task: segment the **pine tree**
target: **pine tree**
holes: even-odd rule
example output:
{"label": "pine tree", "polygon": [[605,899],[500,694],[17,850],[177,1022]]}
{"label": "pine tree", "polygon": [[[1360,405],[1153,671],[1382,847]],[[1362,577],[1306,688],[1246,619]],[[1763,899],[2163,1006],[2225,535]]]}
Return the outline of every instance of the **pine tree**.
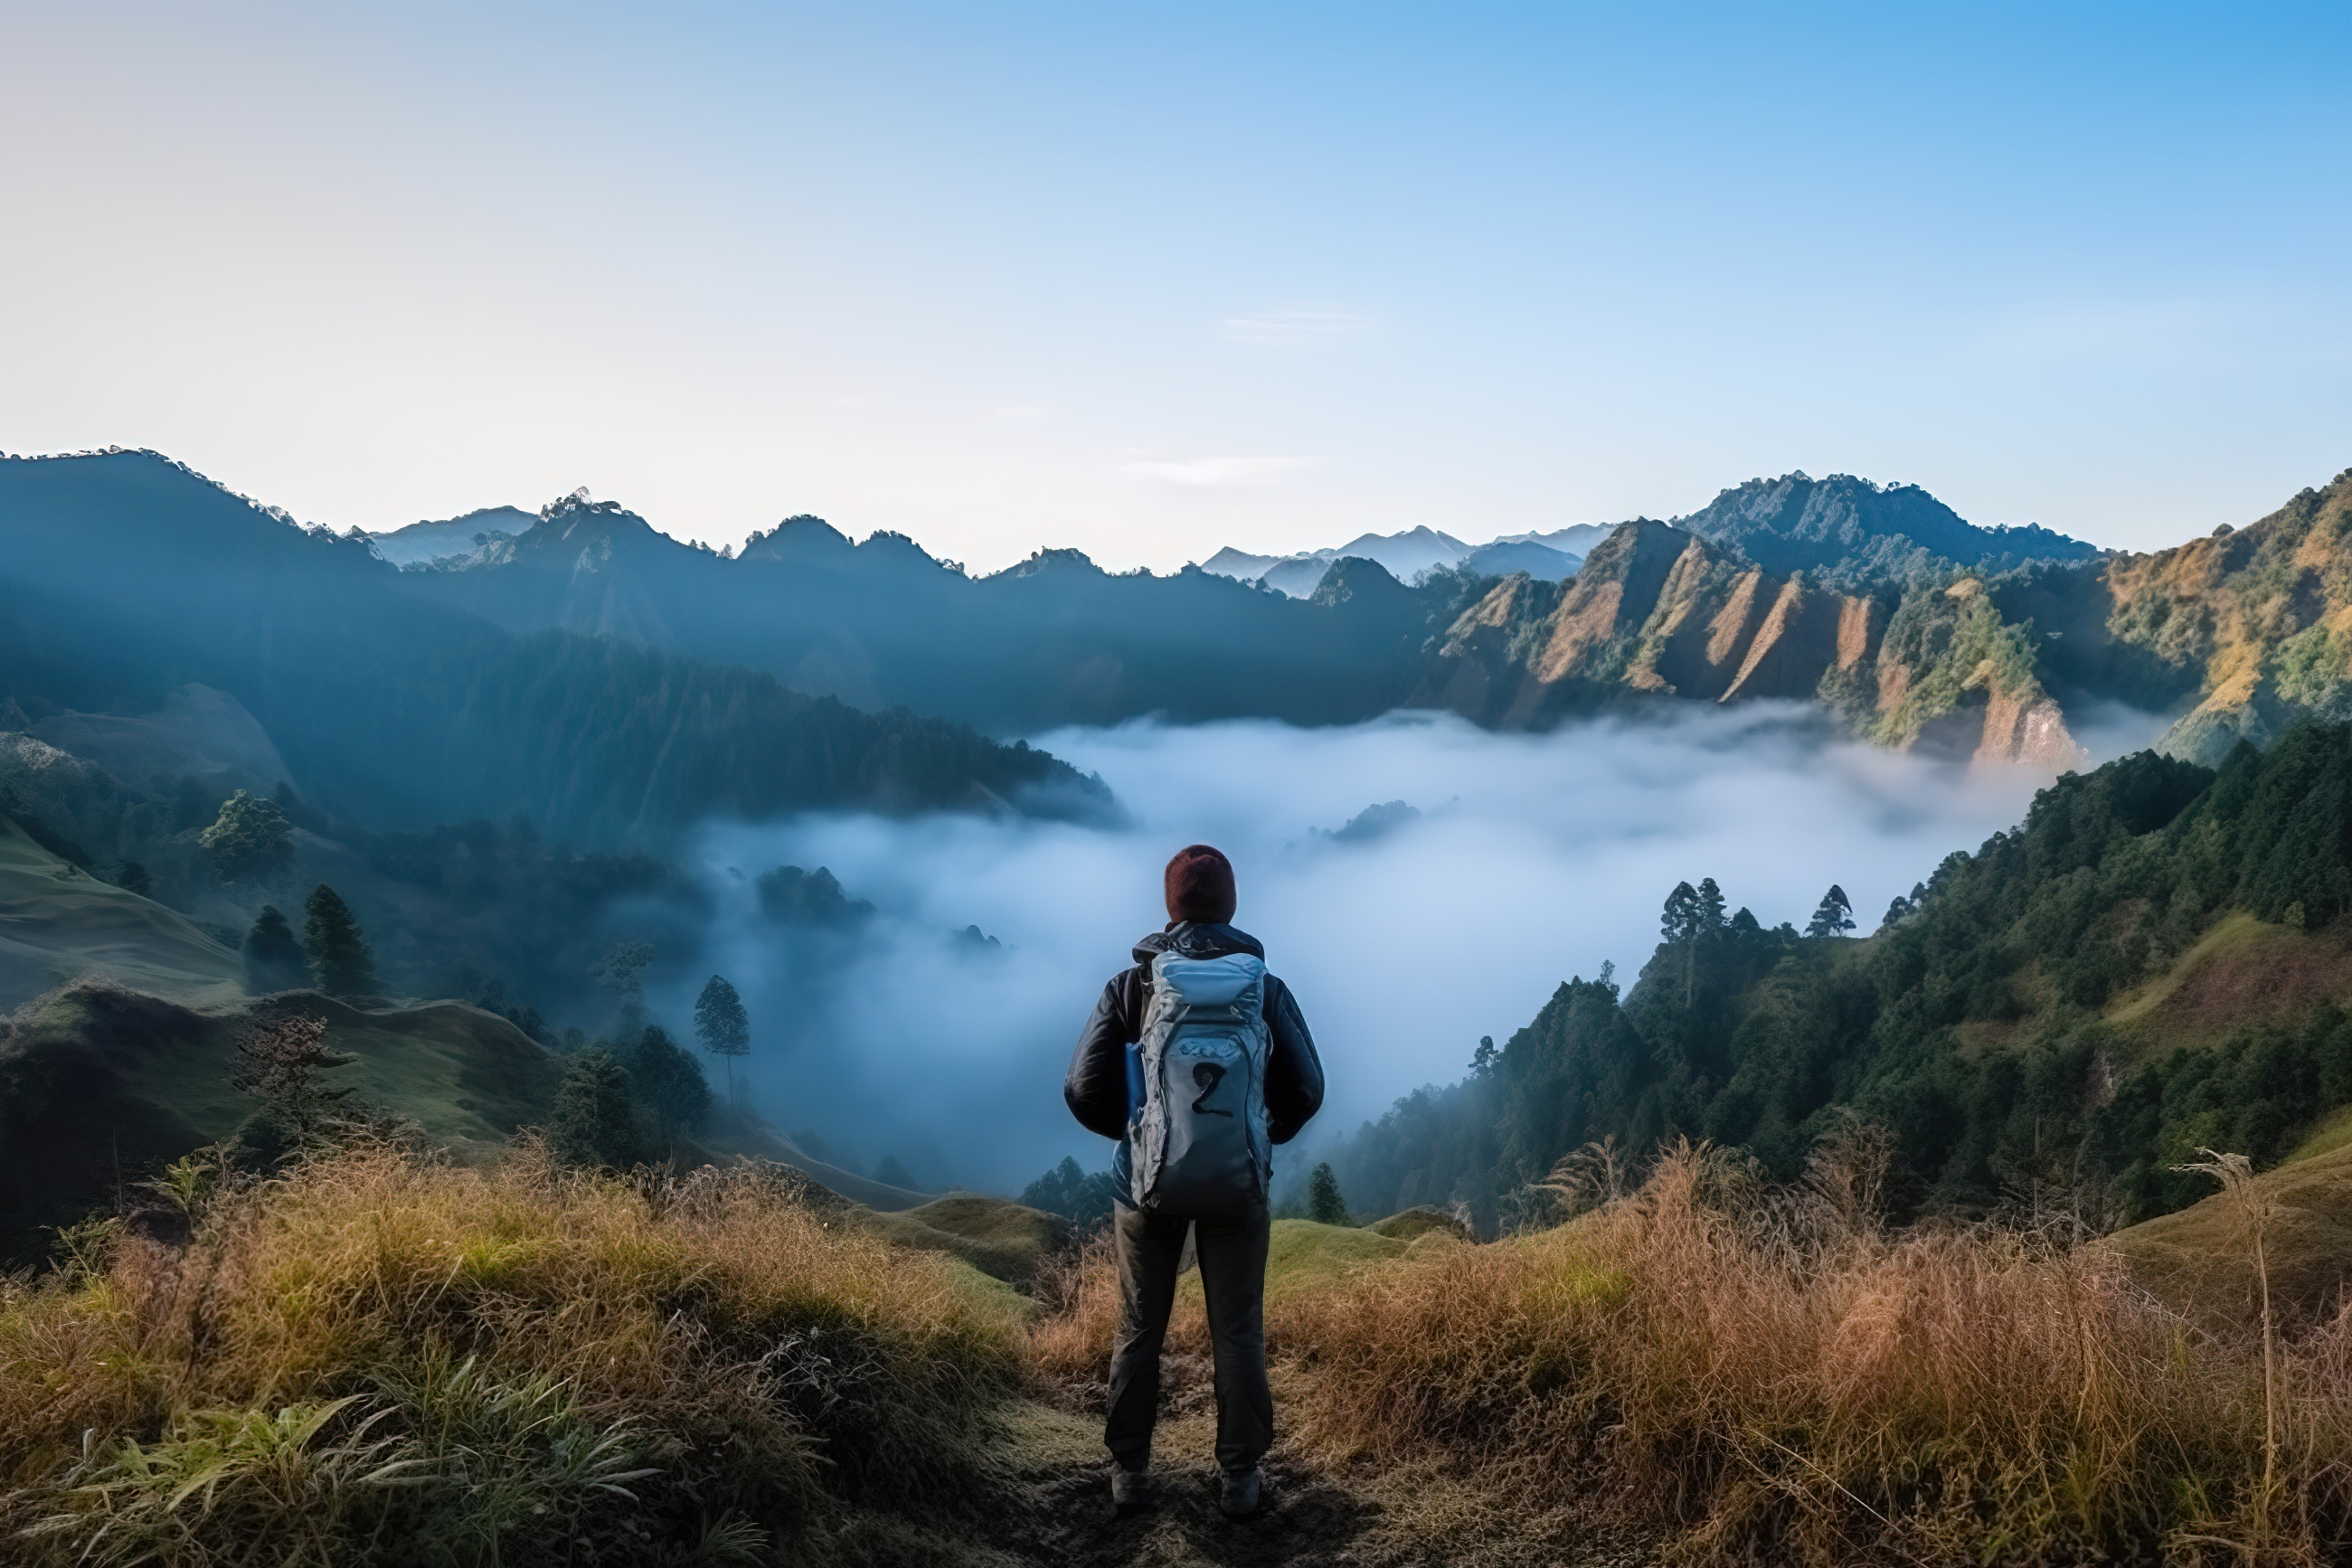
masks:
{"label": "pine tree", "polygon": [[643,972],[656,957],[654,947],[643,942],[617,942],[591,971],[598,985],[613,994],[617,998],[619,1033],[625,1037],[635,1035],[644,1026]]}
{"label": "pine tree", "polygon": [[351,909],[331,887],[321,884],[314,889],[306,902],[305,949],[312,976],[320,990],[345,999],[373,995],[377,987],[372,952]]}
{"label": "pine tree", "polygon": [[1317,1223],[1337,1226],[1351,1225],[1337,1176],[1330,1164],[1327,1162],[1317,1165],[1309,1176],[1307,1197],[1308,1217]]}
{"label": "pine tree", "polygon": [[140,897],[152,897],[152,879],[146,868],[140,861],[127,860],[121,864],[116,878],[116,885]]}
{"label": "pine tree", "polygon": [[1678,882],[1666,899],[1662,916],[1662,933],[1666,942],[1685,947],[1685,1007],[1692,1005],[1695,1000],[1696,947],[1699,937],[1711,928],[1705,893],[1713,892],[1713,911],[1718,924],[1723,899],[1712,878],[1704,879],[1700,889],[1694,889],[1687,881]]}
{"label": "pine tree", "polygon": [[1084,1230],[1092,1230],[1110,1220],[1118,1192],[1108,1172],[1085,1173],[1075,1159],[1067,1156],[1054,1169],[1024,1187],[1019,1201],[1024,1205],[1066,1216]]}
{"label": "pine tree", "polygon": [[1805,935],[1814,938],[1839,936],[1854,930],[1851,900],[1840,886],[1832,884],[1822,900],[1807,927]]}
{"label": "pine tree", "polygon": [[309,981],[308,966],[304,952],[283,913],[273,906],[265,905],[244,940],[241,951],[247,989],[256,994],[298,988]]}
{"label": "pine tree", "polygon": [[353,1091],[348,1087],[330,1087],[321,1080],[324,1071],[352,1064],[356,1058],[325,1046],[326,1020],[296,1014],[256,1023],[236,1043],[243,1064],[231,1079],[231,1086],[258,1100],[275,1142],[284,1149],[316,1142],[329,1130],[341,1102]]}
{"label": "pine tree", "polygon": [[637,1039],[614,1053],[629,1078],[633,1099],[651,1113],[660,1131],[664,1153],[673,1152],[680,1138],[699,1130],[708,1116],[710,1098],[701,1065],[658,1025],[647,1025]]}
{"label": "pine tree", "polygon": [[629,1075],[611,1051],[591,1049],[568,1062],[555,1095],[547,1132],[548,1148],[562,1163],[586,1168],[625,1169],[637,1163],[640,1152]]}
{"label": "pine tree", "polygon": [[1699,935],[1708,935],[1720,931],[1727,925],[1727,900],[1716,880],[1710,877],[1703,879],[1696,890]]}
{"label": "pine tree", "polygon": [[1492,1036],[1483,1036],[1472,1058],[1469,1069],[1474,1078],[1483,1079],[1491,1075],[1500,1054],[1494,1043]]}
{"label": "pine tree", "polygon": [[198,843],[220,876],[230,882],[265,881],[291,866],[293,855],[291,821],[275,802],[238,790],[221,805],[216,820],[199,836]]}
{"label": "pine tree", "polygon": [[705,1049],[727,1061],[728,1094],[730,1104],[736,1096],[731,1067],[734,1060],[748,1054],[751,1037],[748,1016],[736,989],[723,977],[713,973],[698,998],[694,1009],[696,1035]]}
{"label": "pine tree", "polygon": [[1661,930],[1663,941],[1671,944],[1679,944],[1693,940],[1696,933],[1698,922],[1698,903],[1696,892],[1686,880],[1677,883],[1665,900],[1662,915]]}

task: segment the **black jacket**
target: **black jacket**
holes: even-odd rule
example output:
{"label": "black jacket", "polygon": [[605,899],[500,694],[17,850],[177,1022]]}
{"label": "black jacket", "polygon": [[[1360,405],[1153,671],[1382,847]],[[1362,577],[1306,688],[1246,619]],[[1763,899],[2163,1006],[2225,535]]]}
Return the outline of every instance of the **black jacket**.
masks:
{"label": "black jacket", "polygon": [[[1263,960],[1265,952],[1256,939],[1227,924],[1185,922],[1143,938],[1132,950],[1138,963],[1108,982],[1079,1038],[1066,1080],[1065,1100],[1080,1124],[1102,1136],[1125,1141],[1129,1117],[1129,1047],[1138,1043],[1148,997],[1150,961],[1164,951],[1198,960],[1243,952]],[[1318,1111],[1324,1094],[1323,1073],[1311,1035],[1290,991],[1279,979],[1268,973],[1265,981],[1264,1014],[1272,1041],[1265,1092],[1271,1140],[1277,1144],[1289,1141]]]}

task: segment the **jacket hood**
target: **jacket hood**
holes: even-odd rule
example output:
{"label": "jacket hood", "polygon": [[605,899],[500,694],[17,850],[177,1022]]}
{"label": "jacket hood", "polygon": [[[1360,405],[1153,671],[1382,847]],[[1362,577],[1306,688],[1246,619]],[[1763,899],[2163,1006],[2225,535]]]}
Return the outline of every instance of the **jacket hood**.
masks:
{"label": "jacket hood", "polygon": [[1171,952],[1189,959],[1207,959],[1242,952],[1264,961],[1264,950],[1257,939],[1230,924],[1185,921],[1163,931],[1149,934],[1136,943],[1131,952],[1137,963],[1149,965],[1157,955]]}

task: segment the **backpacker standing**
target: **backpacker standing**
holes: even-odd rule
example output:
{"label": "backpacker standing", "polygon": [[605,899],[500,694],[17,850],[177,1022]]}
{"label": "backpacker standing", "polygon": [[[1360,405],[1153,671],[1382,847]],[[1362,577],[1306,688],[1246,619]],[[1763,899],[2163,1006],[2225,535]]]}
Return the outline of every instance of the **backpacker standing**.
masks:
{"label": "backpacker standing", "polygon": [[1135,964],[1108,982],[1082,1033],[1066,1080],[1066,1101],[1083,1126],[1118,1142],[1111,1173],[1120,1192],[1113,1218],[1121,1307],[1108,1383],[1106,1443],[1113,1460],[1113,1500],[1123,1510],[1149,1501],[1148,1468],[1159,1396],[1160,1358],[1188,1229],[1193,1236],[1213,1348],[1222,1510],[1236,1519],[1256,1511],[1261,1495],[1260,1460],[1272,1441],[1273,1411],[1265,1358],[1264,1297],[1268,1246],[1271,1146],[1289,1141],[1318,1110],[1323,1095],[1323,1072],[1305,1021],[1286,985],[1265,970],[1262,944],[1230,923],[1237,907],[1234,872],[1223,853],[1194,844],[1171,859],[1163,876],[1169,925],[1135,944]]}

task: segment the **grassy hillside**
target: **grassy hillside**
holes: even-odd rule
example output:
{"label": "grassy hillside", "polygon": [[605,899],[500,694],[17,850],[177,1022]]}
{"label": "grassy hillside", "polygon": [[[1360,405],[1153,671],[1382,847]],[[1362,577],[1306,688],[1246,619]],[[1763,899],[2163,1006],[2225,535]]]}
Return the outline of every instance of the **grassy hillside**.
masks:
{"label": "grassy hillside", "polygon": [[243,975],[237,954],[173,910],[97,879],[33,841],[10,817],[0,812],[0,1009],[8,1009],[69,980],[94,973],[187,1005],[216,1005],[243,997]]}
{"label": "grassy hillside", "polygon": [[[256,1104],[230,1084],[239,1063],[236,1039],[247,1024],[242,1008],[200,1010],[102,981],[86,979],[47,994],[0,1026],[0,1246],[19,1258],[43,1247],[40,1227],[70,1223],[94,1209],[111,1207],[118,1193],[193,1150],[227,1139],[252,1115]],[[339,1076],[370,1107],[413,1122],[437,1146],[477,1160],[502,1148],[519,1127],[546,1121],[561,1062],[505,1019],[454,1001],[366,1011],[313,994],[302,994],[300,1005],[329,1019],[328,1045],[355,1058]]]}

